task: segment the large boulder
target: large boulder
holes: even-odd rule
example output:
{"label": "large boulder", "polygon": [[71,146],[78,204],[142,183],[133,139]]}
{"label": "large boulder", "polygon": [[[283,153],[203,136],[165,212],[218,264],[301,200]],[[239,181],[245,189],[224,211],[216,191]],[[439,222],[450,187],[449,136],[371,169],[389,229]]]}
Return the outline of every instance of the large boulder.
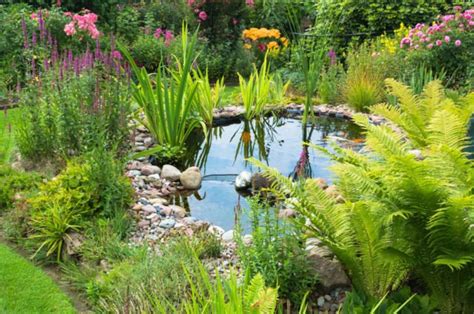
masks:
{"label": "large boulder", "polygon": [[202,177],[200,171],[198,167],[191,167],[187,169],[181,174],[180,179],[181,183],[185,189],[192,190],[196,190],[200,188],[202,180]]}
{"label": "large boulder", "polygon": [[162,169],[161,176],[162,178],[167,180],[173,182],[180,180],[181,173],[180,170],[175,167],[171,165],[164,165]]}
{"label": "large boulder", "polygon": [[265,176],[261,173],[256,173],[252,175],[251,181],[252,193],[256,193],[260,191],[265,189],[269,189],[272,186],[273,182],[272,180]]}
{"label": "large boulder", "polygon": [[153,165],[146,165],[141,168],[141,173],[146,176],[147,176],[158,174],[159,175],[161,171],[162,170],[158,167]]}
{"label": "large boulder", "polygon": [[350,287],[351,283],[343,268],[342,264],[335,258],[332,258],[327,255],[332,255],[328,249],[324,247],[315,247],[309,251],[308,257],[312,267],[317,274],[323,292],[329,292],[336,288],[345,287]]}

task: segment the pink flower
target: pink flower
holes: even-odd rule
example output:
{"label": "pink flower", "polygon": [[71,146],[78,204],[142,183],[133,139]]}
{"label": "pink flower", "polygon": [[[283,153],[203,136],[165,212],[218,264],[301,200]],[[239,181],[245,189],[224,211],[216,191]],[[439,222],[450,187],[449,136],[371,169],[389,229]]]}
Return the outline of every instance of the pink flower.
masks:
{"label": "pink flower", "polygon": [[173,34],[170,30],[166,30],[164,34],[165,41],[165,45],[168,46],[169,46],[173,38]]}
{"label": "pink flower", "polygon": [[64,12],[64,16],[71,17],[73,16],[73,13],[68,11],[66,12]]}
{"label": "pink flower", "polygon": [[254,0],[246,0],[246,5],[250,7],[253,7],[255,3],[254,4]]}
{"label": "pink flower", "polygon": [[239,23],[238,19],[234,18],[232,18],[232,21],[233,25],[237,25]]}
{"label": "pink flower", "polygon": [[468,22],[469,27],[470,26],[474,26],[474,20],[473,22],[472,20]]}
{"label": "pink flower", "polygon": [[459,12],[463,9],[462,8],[461,6],[455,6],[453,7],[454,11]]}
{"label": "pink flower", "polygon": [[453,15],[445,15],[444,17],[443,15],[441,19],[445,22],[447,22],[452,20],[456,17]]}
{"label": "pink flower", "polygon": [[461,46],[462,43],[461,40],[460,41],[459,39],[455,41],[455,46],[457,47]]}
{"label": "pink flower", "polygon": [[260,44],[259,43],[258,48],[261,52],[264,52],[266,49],[266,45],[264,44]]}
{"label": "pink flower", "polygon": [[122,55],[121,54],[118,50],[114,50],[112,53],[112,57],[115,59],[121,60],[122,59]]}
{"label": "pink flower", "polygon": [[30,18],[33,20],[37,20],[38,18],[38,14],[36,12],[32,12],[34,13],[31,13]]}
{"label": "pink flower", "polygon": [[67,36],[71,36],[75,34],[76,32],[75,25],[73,21],[69,22],[71,23],[66,24],[64,28],[64,32],[65,32]]}
{"label": "pink flower", "polygon": [[450,37],[446,35],[444,38],[444,41],[447,43],[451,42],[450,41]]}
{"label": "pink flower", "polygon": [[198,15],[199,19],[202,21],[203,21],[207,20],[208,16],[206,12],[204,11],[200,11]]}
{"label": "pink flower", "polygon": [[433,48],[433,44],[431,43],[427,45],[428,50],[429,49],[432,49]]}
{"label": "pink flower", "polygon": [[436,42],[435,42],[437,46],[441,46],[442,45],[442,41],[440,40],[436,40]]}
{"label": "pink flower", "polygon": [[153,36],[157,39],[159,39],[163,33],[163,30],[161,28],[157,28],[155,31]]}
{"label": "pink flower", "polygon": [[187,0],[187,2],[188,6],[192,6],[194,4],[195,0]]}

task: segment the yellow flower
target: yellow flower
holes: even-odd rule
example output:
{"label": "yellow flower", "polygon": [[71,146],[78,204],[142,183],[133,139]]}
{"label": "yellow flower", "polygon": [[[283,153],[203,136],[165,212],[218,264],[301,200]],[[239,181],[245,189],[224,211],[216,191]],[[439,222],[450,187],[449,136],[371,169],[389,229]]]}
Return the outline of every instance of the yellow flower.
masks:
{"label": "yellow flower", "polygon": [[243,48],[244,47],[246,49],[251,49],[252,47],[252,45],[248,44],[244,44]]}
{"label": "yellow flower", "polygon": [[283,45],[283,46],[287,47],[289,43],[288,39],[285,37],[281,37],[280,40]]}
{"label": "yellow flower", "polygon": [[279,48],[279,44],[275,41],[272,41],[268,43],[267,46],[268,49],[277,49]]}

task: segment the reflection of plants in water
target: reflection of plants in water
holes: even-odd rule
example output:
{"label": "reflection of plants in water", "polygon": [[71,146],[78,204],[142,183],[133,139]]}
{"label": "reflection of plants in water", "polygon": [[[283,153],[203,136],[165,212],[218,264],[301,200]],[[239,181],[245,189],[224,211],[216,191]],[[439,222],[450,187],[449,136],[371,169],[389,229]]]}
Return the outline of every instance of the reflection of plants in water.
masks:
{"label": "reflection of plants in water", "polygon": [[312,169],[311,164],[309,158],[309,152],[307,143],[311,142],[311,137],[316,125],[312,123],[308,134],[308,124],[303,124],[303,128],[302,141],[303,145],[301,153],[296,165],[294,169],[289,176],[295,180],[302,178],[308,178],[312,177]]}
{"label": "reflection of plants in water", "polygon": [[315,117],[309,121],[314,129],[322,134],[323,139],[332,134],[343,133],[345,138],[352,139],[361,138],[361,128],[353,123],[349,123],[345,120],[334,118],[319,117]]}
{"label": "reflection of plants in water", "polygon": [[[260,161],[264,161],[268,164],[269,149],[267,144],[274,142],[276,139],[277,133],[276,128],[284,124],[276,117],[271,118],[266,118],[250,120],[243,120],[243,129],[237,147],[234,158],[234,163],[239,155],[242,153],[245,159],[252,157],[258,158]],[[239,128],[234,134],[231,139],[232,142],[239,133],[241,129]],[[259,156],[255,156],[257,151]]]}

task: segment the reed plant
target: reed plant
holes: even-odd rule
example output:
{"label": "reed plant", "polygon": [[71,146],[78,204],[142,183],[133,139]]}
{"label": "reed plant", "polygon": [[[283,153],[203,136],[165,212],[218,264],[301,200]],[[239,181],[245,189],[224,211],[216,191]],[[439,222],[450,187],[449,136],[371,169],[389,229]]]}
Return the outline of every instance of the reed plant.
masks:
{"label": "reed plant", "polygon": [[189,78],[191,85],[193,81],[198,83],[197,84],[196,94],[194,98],[194,109],[204,121],[208,126],[211,126],[213,121],[213,115],[214,109],[218,108],[222,106],[222,100],[225,89],[224,79],[222,78],[216,81],[214,85],[211,84],[209,78],[208,71],[203,72],[198,68],[192,70],[192,73]]}
{"label": "reed plant", "polygon": [[137,81],[133,83],[133,97],[143,111],[145,118],[141,122],[151,133],[158,144],[184,148],[186,141],[194,130],[201,127],[206,130],[204,122],[193,110],[196,93],[198,86],[198,82],[189,80],[193,63],[195,59],[195,51],[197,39],[197,31],[189,37],[187,26],[183,24],[181,38],[181,52],[179,57],[175,56],[177,70],[160,65],[155,75],[151,75],[145,68],[139,68],[125,47],[119,46],[130,64]]}
{"label": "reed plant", "polygon": [[270,74],[270,68],[268,60],[268,55],[266,54],[259,70],[254,64],[254,69],[247,81],[240,73],[238,73],[240,90],[245,111],[245,119],[250,120],[256,117],[263,115],[265,107],[265,105],[269,103],[271,91],[273,75]]}

